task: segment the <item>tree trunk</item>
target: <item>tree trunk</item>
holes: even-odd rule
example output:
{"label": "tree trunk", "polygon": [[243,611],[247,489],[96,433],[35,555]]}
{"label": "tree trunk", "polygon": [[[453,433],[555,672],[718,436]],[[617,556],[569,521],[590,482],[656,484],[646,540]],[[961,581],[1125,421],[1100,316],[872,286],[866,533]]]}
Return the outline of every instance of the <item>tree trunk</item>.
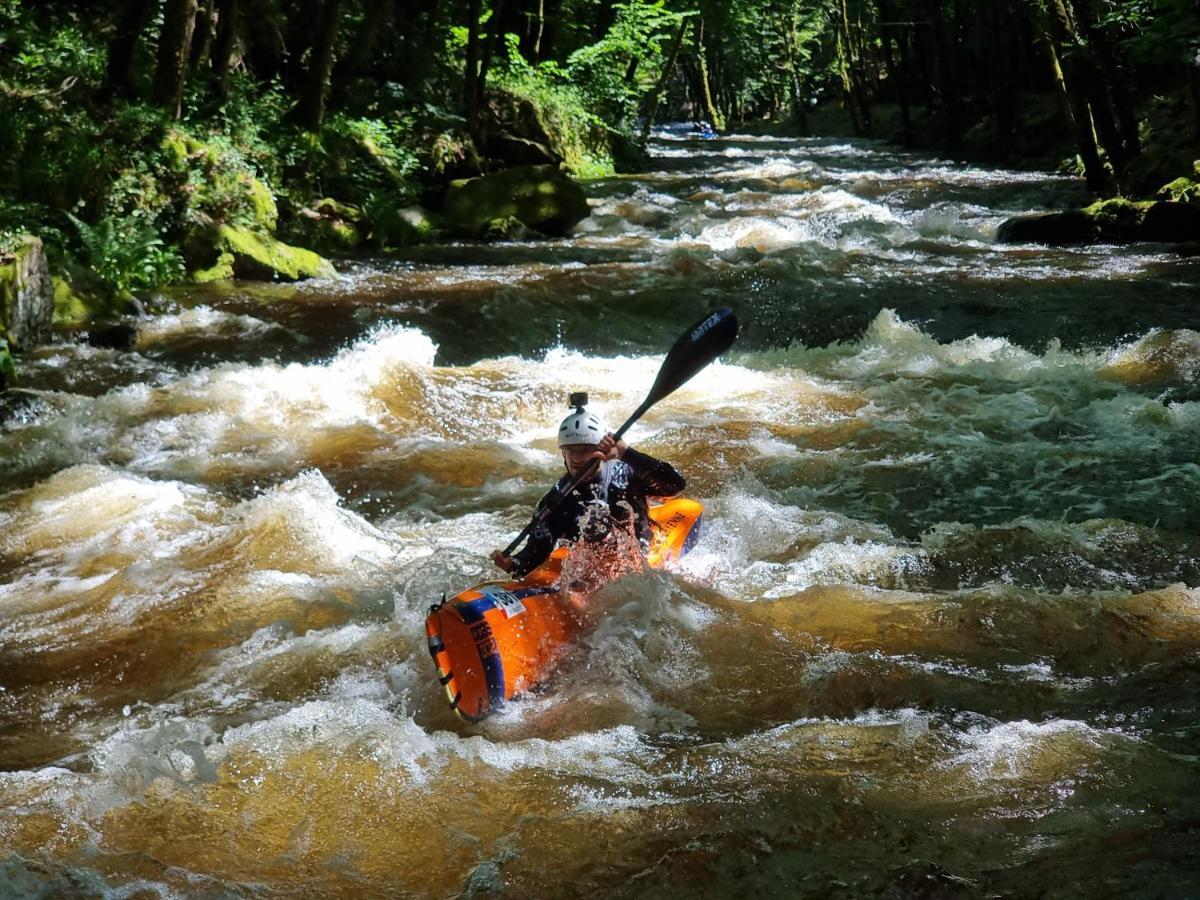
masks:
{"label": "tree trunk", "polygon": [[649,103],[643,124],[642,133],[643,140],[648,136],[653,124],[661,99],[663,91],[675,66],[686,32],[690,23],[685,17],[680,23],[679,28],[673,41],[667,57],[664,61],[663,68],[649,97]]}
{"label": "tree trunk", "polygon": [[855,135],[862,136],[864,132],[862,120],[857,106],[855,93],[853,88],[850,68],[847,61],[844,30],[838,28],[836,34],[836,50],[842,87],[844,105],[851,115]]}
{"label": "tree trunk", "polygon": [[134,96],[133,64],[137,43],[148,22],[155,0],[126,0],[112,40],[109,45],[109,54],[107,66],[107,81],[109,89],[115,95],[130,97]]}
{"label": "tree trunk", "polygon": [[506,0],[494,0],[493,12],[489,19],[489,33],[482,43],[482,58],[476,83],[477,97],[477,114],[475,128],[472,133],[478,146],[482,147],[487,144],[488,117],[482,114],[486,98],[486,87],[487,77],[493,55],[504,39],[503,23],[506,5]]}
{"label": "tree trunk", "polygon": [[788,89],[793,121],[800,135],[805,137],[808,133],[807,108],[805,94],[796,63],[796,56],[795,11],[789,11],[787,21],[780,20],[779,26],[785,42],[788,78]]}
{"label": "tree trunk", "polygon": [[849,92],[857,112],[854,117],[856,135],[865,133],[871,128],[870,111],[865,88],[865,72],[863,68],[861,51],[856,52],[856,32],[851,29],[848,0],[841,0],[842,51],[843,81],[844,88]]}
{"label": "tree trunk", "polygon": [[[377,69],[375,62],[381,38],[393,32],[391,18],[394,8],[391,4],[375,2],[364,4],[362,21],[341,57],[336,62],[332,76],[334,90],[332,102],[337,106],[343,106],[348,103],[355,89],[357,79]],[[387,77],[381,74],[381,80]]]}
{"label": "tree trunk", "polygon": [[172,119],[178,120],[181,116],[182,100],[186,82],[187,68],[197,9],[197,0],[168,0],[164,15],[164,20],[159,42],[156,78],[156,101],[167,110]]}
{"label": "tree trunk", "polygon": [[296,120],[310,132],[318,131],[324,119],[331,74],[335,59],[335,51],[341,12],[341,0],[324,0],[320,12],[301,98],[296,110]]}
{"label": "tree trunk", "polygon": [[189,65],[191,69],[196,70],[207,64],[211,50],[215,32],[216,16],[216,0],[200,0],[191,47]]}
{"label": "tree trunk", "polygon": [[532,61],[536,63],[551,58],[557,34],[557,27],[561,5],[561,0],[538,0],[542,5],[542,16],[540,24],[539,39],[535,55]]}
{"label": "tree trunk", "polygon": [[598,4],[597,18],[593,24],[591,35],[592,44],[598,42],[604,38],[616,20],[617,10],[613,0],[601,0]]}
{"label": "tree trunk", "polygon": [[704,39],[704,24],[702,18],[697,18],[697,57],[704,109],[714,130],[719,131],[723,130],[724,123],[713,102],[708,73],[708,69]]}
{"label": "tree trunk", "polygon": [[1085,170],[1085,179],[1089,189],[1095,193],[1103,193],[1108,189],[1109,179],[1100,157],[1085,91],[1080,85],[1080,74],[1070,59],[1065,59],[1062,50],[1064,33],[1055,6],[1060,5],[1060,0],[1035,0],[1038,4],[1057,84],[1062,92],[1069,112],[1069,119],[1075,135],[1077,147]]}
{"label": "tree trunk", "polygon": [[285,73],[285,62],[287,54],[287,47],[280,21],[272,0],[238,0],[240,30],[246,42],[244,53],[248,66],[258,79],[268,81],[282,77]]}
{"label": "tree trunk", "polygon": [[960,145],[962,130],[961,99],[959,92],[960,87],[955,78],[953,49],[948,44],[940,0],[929,0],[928,6],[930,17],[935,51],[938,89],[941,98],[943,115],[943,139],[947,149],[955,149]]}
{"label": "tree trunk", "polygon": [[237,22],[239,14],[239,0],[219,0],[217,8],[217,28],[211,56],[216,95],[223,101],[229,97],[229,72],[237,34]]}
{"label": "tree trunk", "polygon": [[1128,159],[1140,154],[1139,125],[1133,103],[1132,92],[1115,48],[1107,33],[1097,22],[1090,0],[1071,0],[1080,30],[1094,51],[1096,68],[1103,77],[1103,83],[1114,112],[1123,156]]}
{"label": "tree trunk", "polygon": [[466,68],[464,88],[464,109],[468,130],[472,134],[478,133],[480,92],[479,85],[480,34],[481,0],[469,0],[468,9],[468,35],[466,51]]}
{"label": "tree trunk", "polygon": [[896,36],[895,11],[888,0],[877,0],[881,19],[880,27],[885,69],[901,111],[903,143],[909,147],[912,142],[912,129],[907,86],[900,68],[893,53],[893,41],[898,55],[900,50],[900,41]]}
{"label": "tree trunk", "polygon": [[1200,52],[1197,52],[1188,65],[1188,80],[1193,112],[1193,137],[1200,142]]}

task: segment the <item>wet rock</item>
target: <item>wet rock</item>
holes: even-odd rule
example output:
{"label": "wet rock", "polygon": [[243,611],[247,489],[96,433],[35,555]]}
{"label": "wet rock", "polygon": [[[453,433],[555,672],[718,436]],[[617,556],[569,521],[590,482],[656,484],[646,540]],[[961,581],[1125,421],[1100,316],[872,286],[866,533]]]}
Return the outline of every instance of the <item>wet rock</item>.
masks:
{"label": "wet rock", "polygon": [[139,335],[139,329],[136,324],[125,322],[101,323],[89,328],[86,339],[88,344],[93,347],[127,351],[133,350],[137,343]]}
{"label": "wet rock", "polygon": [[1200,202],[1200,183],[1192,178],[1180,177],[1168,183],[1158,190],[1157,196],[1163,200],[1178,202]]}
{"label": "wet rock", "polygon": [[892,872],[894,886],[884,895],[890,897],[902,897],[907,899],[938,900],[974,896],[976,892],[972,882],[951,873],[931,861],[915,860],[906,866]]}
{"label": "wet rock", "polygon": [[9,387],[16,382],[17,376],[15,364],[6,340],[0,337],[0,394],[6,392]]}
{"label": "wet rock", "polygon": [[11,350],[23,350],[47,341],[50,336],[54,310],[54,293],[42,241],[37,237],[23,236],[12,250],[0,253],[0,337],[6,337]]}
{"label": "wet rock", "polygon": [[355,206],[332,198],[323,198],[311,206],[293,211],[286,226],[285,237],[309,249],[339,253],[351,252],[359,248],[364,240],[365,223],[362,210]]}
{"label": "wet rock", "polygon": [[543,235],[564,236],[570,228],[591,214],[583,189],[554,166],[523,166],[505,170],[496,174],[452,183],[446,193],[442,213],[448,229],[459,236],[482,238],[497,221],[513,219]]}
{"label": "wet rock", "polygon": [[484,155],[506,166],[545,165],[557,166],[563,162],[564,156],[554,148],[554,138],[543,123],[533,102],[504,91],[492,89],[487,92],[485,112],[490,124],[484,130],[487,136],[483,149]]}
{"label": "wet rock", "polygon": [[52,276],[53,302],[53,323],[60,326],[79,326],[90,322],[128,314],[137,314],[141,304],[131,295],[118,292],[91,270],[85,267],[69,265],[59,274]]}
{"label": "wet rock", "polygon": [[10,427],[16,424],[29,420],[37,415],[45,406],[43,399],[37,392],[18,388],[10,388],[6,390],[0,390],[0,428]]}
{"label": "wet rock", "polygon": [[370,241],[380,249],[399,248],[430,242],[437,236],[438,230],[435,220],[429,212],[418,206],[411,206],[398,208],[382,203],[372,211]]}
{"label": "wet rock", "polygon": [[1003,222],[997,230],[997,241],[1001,243],[1040,243],[1055,246],[1090,243],[1097,239],[1098,232],[1091,218],[1082,211],[1067,212],[1014,217]]}
{"label": "wet rock", "polygon": [[1163,242],[1172,243],[1200,240],[1200,207],[1172,201],[1132,201],[1118,198],[1096,203],[1084,209],[1058,213],[1015,217],[1004,222],[997,231],[997,240],[1002,243],[1041,243],[1055,246],[1094,243]]}
{"label": "wet rock", "polygon": [[1164,242],[1191,242],[1200,241],[1200,207],[1185,203],[1175,202],[1158,202],[1153,204],[1146,210],[1141,224],[1143,235],[1142,240]]}
{"label": "wet rock", "polygon": [[184,254],[193,278],[199,282],[236,278],[262,280],[296,281],[314,277],[323,277],[335,274],[332,264],[314,252],[286,244],[269,235],[221,224],[214,229],[200,229],[192,233],[184,244]]}

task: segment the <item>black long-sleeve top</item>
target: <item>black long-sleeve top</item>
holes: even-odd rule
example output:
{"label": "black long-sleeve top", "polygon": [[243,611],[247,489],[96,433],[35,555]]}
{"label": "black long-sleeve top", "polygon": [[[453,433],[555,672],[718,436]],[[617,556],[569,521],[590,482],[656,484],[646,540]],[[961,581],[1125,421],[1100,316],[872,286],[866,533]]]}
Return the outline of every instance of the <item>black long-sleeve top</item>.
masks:
{"label": "black long-sleeve top", "polygon": [[[514,554],[514,574],[520,578],[542,563],[550,554],[559,540],[576,541],[580,535],[580,521],[591,504],[601,503],[607,504],[609,516],[618,523],[626,522],[632,509],[635,533],[643,540],[649,540],[648,497],[663,498],[674,496],[684,489],[686,481],[670,464],[627,447],[621,459],[603,462],[594,478],[576,487],[532,532],[522,550]],[[536,515],[554,502],[570,485],[574,478],[567,473],[539,502]]]}

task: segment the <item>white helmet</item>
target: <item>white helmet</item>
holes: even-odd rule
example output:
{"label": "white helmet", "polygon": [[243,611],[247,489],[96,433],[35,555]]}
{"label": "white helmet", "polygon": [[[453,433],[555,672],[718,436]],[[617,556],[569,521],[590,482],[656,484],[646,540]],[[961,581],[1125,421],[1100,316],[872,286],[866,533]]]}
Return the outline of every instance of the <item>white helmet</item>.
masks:
{"label": "white helmet", "polygon": [[608,431],[598,417],[584,408],[587,402],[587,394],[580,392],[571,394],[570,403],[577,408],[560,423],[557,442],[559,447],[576,444],[597,445]]}

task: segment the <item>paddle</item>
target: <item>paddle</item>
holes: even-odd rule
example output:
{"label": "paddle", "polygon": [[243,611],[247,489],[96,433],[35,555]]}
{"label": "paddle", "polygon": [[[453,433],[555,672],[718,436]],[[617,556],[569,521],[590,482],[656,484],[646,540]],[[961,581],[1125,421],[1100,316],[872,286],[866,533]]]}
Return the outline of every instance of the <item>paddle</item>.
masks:
{"label": "paddle", "polygon": [[[677,339],[665,358],[655,381],[644,401],[613,435],[617,440],[655,404],[676,390],[732,345],[737,336],[738,323],[735,314],[728,308],[720,308],[710,313],[690,327]],[[598,462],[594,461],[580,473],[562,493],[533,517],[531,521],[503,551],[505,556],[510,556],[521,541],[549,516],[553,509],[594,472]]]}

